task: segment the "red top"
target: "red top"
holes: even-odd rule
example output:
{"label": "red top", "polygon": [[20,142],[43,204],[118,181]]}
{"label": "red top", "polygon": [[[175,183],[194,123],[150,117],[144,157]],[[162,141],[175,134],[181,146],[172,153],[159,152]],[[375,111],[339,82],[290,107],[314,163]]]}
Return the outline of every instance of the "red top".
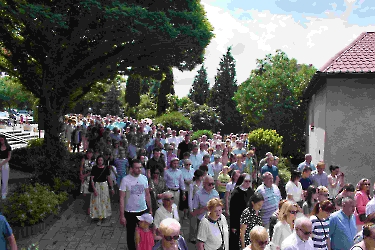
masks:
{"label": "red top", "polygon": [[139,242],[137,250],[152,250],[152,248],[154,245],[154,236],[152,231],[151,230],[147,232],[143,231],[141,228],[137,227],[136,230],[140,238],[140,242]]}

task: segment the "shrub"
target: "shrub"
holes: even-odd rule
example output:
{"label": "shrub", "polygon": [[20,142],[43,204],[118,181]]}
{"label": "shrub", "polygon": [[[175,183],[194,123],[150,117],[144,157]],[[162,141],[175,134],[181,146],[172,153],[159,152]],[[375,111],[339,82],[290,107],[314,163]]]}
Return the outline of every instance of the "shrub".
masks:
{"label": "shrub", "polygon": [[210,139],[214,138],[213,137],[213,133],[209,130],[197,130],[199,131],[195,131],[191,137],[191,140],[196,140],[202,136],[205,135]]}
{"label": "shrub", "polygon": [[283,137],[279,135],[276,131],[277,130],[267,130],[261,128],[254,130],[249,133],[248,141],[249,139],[249,145],[254,145],[256,148],[256,152],[258,159],[262,159],[264,156],[266,152],[271,152],[275,155],[281,155],[283,142]]}
{"label": "shrub", "polygon": [[32,139],[28,141],[27,146],[28,148],[41,147],[42,147],[42,146],[44,142],[44,138],[39,138],[35,139]]}
{"label": "shrub", "polygon": [[187,118],[182,114],[178,112],[170,112],[172,113],[165,114],[154,119],[154,123],[157,124],[162,124],[166,127],[169,127],[175,130],[190,130],[192,129],[192,125],[189,119]]}
{"label": "shrub", "polygon": [[12,225],[24,226],[29,225],[33,225],[44,220],[48,216],[51,214],[57,214],[59,211],[59,207],[63,202],[67,200],[67,192],[56,193],[50,190],[50,187],[41,185],[37,183],[34,185],[24,185],[9,197],[3,208],[3,212],[7,218],[8,222]]}

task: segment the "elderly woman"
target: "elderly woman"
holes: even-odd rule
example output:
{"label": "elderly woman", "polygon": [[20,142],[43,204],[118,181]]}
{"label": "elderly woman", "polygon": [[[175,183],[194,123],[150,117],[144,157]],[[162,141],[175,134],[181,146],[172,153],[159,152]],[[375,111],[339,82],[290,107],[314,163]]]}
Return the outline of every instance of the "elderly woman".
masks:
{"label": "elderly woman", "polygon": [[[185,185],[185,187],[189,187],[190,185],[193,181],[194,173],[194,169],[190,166],[192,165],[190,160],[189,159],[185,159],[183,163],[183,167],[184,166],[181,170]],[[179,210],[182,210],[184,213],[184,217],[183,217],[186,221],[188,218],[188,211],[189,213],[188,199],[183,200],[183,192],[180,192],[180,199]],[[187,192],[186,197],[189,197]]]}
{"label": "elderly woman", "polygon": [[279,220],[275,226],[274,228],[274,232],[272,238],[271,250],[275,250],[280,249],[281,245],[281,244],[288,236],[292,234],[294,227],[294,222],[299,211],[298,206],[295,202],[288,201],[283,204],[279,214]]}
{"label": "elderly woman", "polygon": [[255,194],[251,196],[249,202],[249,206],[243,211],[241,216],[240,219],[240,249],[242,249],[249,245],[250,245],[250,241],[249,234],[252,228],[257,225],[261,226],[262,224],[262,220],[260,214],[259,216],[259,211],[262,207],[264,202],[264,197],[259,193],[255,193]]}
{"label": "elderly woman", "polygon": [[207,206],[208,214],[203,217],[199,225],[198,233],[197,238],[198,241],[196,245],[198,250],[204,250],[229,249],[229,242],[228,225],[225,217],[222,213],[223,203],[219,198],[214,198],[207,202]]}
{"label": "elderly woman", "polygon": [[361,230],[363,224],[366,217],[365,209],[367,204],[370,200],[370,182],[367,178],[362,178],[358,183],[356,187],[355,199],[356,203],[356,208],[354,213],[356,217],[356,222],[358,229],[358,231]]}
{"label": "elderly woman", "polygon": [[350,249],[353,250],[366,250],[375,249],[375,223],[369,222],[371,223],[366,223],[363,227],[363,240],[356,244]]}
{"label": "elderly woman", "polygon": [[249,236],[251,244],[245,247],[244,250],[264,250],[268,244],[269,242],[269,236],[267,232],[267,229],[261,226],[257,225],[255,226],[254,226],[250,232]]}
{"label": "elderly woman", "polygon": [[186,243],[184,239],[180,234],[181,225],[178,221],[172,218],[168,218],[163,220],[162,220],[159,226],[159,231],[162,237],[162,239],[158,242],[155,245],[152,249],[155,250],[167,250],[171,249],[176,250],[188,250],[187,244]]}

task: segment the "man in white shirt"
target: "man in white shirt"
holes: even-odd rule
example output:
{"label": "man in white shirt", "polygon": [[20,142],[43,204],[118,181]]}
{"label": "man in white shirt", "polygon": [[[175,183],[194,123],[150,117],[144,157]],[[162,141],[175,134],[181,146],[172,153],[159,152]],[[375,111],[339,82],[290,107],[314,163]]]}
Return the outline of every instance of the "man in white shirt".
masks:
{"label": "man in white shirt", "polygon": [[197,170],[202,163],[203,161],[203,155],[199,154],[198,151],[198,146],[196,145],[194,145],[192,151],[192,152],[189,158],[192,164],[193,169],[196,170]]}
{"label": "man in white shirt", "polygon": [[314,250],[313,242],[310,236],[312,233],[312,223],[309,218],[303,216],[301,217],[296,219],[294,225],[294,232],[283,241],[281,245],[281,250]]}
{"label": "man in white shirt", "polygon": [[[136,249],[134,239],[134,235],[136,226],[138,221],[137,217],[147,212],[147,207],[151,209],[151,203],[150,194],[149,190],[147,177],[141,174],[141,163],[139,159],[134,159],[131,166],[130,174],[124,177],[121,182],[119,190],[120,190],[120,223],[127,228],[127,235],[128,249]],[[149,213],[152,215],[152,210],[150,209]]]}

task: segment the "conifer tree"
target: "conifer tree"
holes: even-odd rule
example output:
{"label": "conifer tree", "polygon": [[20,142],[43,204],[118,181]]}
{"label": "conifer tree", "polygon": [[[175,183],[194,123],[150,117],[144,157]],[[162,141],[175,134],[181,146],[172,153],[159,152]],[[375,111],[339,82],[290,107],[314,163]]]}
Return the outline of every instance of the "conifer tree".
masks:
{"label": "conifer tree", "polygon": [[174,90],[174,85],[173,87],[174,80],[172,68],[168,68],[167,70],[166,68],[166,75],[163,81],[161,82],[159,90],[157,105],[157,115],[160,115],[164,113],[168,107],[167,95],[170,94],[174,95],[175,91]]}
{"label": "conifer tree", "polygon": [[209,83],[207,79],[207,72],[203,64],[202,64],[201,68],[198,70],[198,74],[196,75],[192,86],[189,92],[189,93],[188,97],[193,101],[201,105],[205,104],[207,101],[209,94]]}
{"label": "conifer tree", "polygon": [[122,106],[120,101],[119,98],[121,94],[120,87],[120,85],[118,83],[114,82],[111,86],[109,90],[105,95],[105,99],[104,104],[102,111],[102,115],[110,114],[111,115],[121,115],[121,112],[120,107]]}
{"label": "conifer tree", "polygon": [[215,83],[210,91],[209,104],[212,107],[216,107],[216,112],[219,114],[220,118],[224,125],[222,131],[223,133],[230,132],[237,132],[241,130],[242,119],[240,114],[236,108],[236,102],[233,100],[234,94],[237,90],[237,85],[235,64],[235,60],[231,53],[231,47],[228,47],[227,51],[221,60],[215,78]]}

